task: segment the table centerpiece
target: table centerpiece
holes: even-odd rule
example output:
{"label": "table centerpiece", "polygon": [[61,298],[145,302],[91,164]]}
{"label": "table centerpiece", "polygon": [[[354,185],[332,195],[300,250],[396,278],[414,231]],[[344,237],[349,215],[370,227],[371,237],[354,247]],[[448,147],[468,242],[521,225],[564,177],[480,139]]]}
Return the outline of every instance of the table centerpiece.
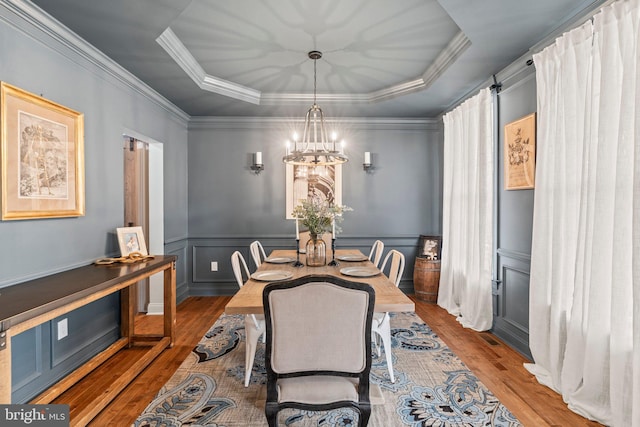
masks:
{"label": "table centerpiece", "polygon": [[327,232],[332,232],[332,238],[335,239],[337,233],[342,231],[338,224],[343,221],[343,213],[347,211],[353,211],[350,207],[330,203],[313,199],[301,200],[301,203],[294,208],[292,215],[297,221],[301,221],[302,225],[308,228],[310,237],[306,245],[306,262],[308,266],[322,266],[326,264],[326,245],[321,236]]}

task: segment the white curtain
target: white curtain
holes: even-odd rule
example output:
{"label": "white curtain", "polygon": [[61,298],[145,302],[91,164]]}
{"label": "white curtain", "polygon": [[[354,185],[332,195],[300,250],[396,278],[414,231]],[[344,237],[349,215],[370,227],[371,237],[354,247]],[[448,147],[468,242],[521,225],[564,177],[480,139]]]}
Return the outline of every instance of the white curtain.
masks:
{"label": "white curtain", "polygon": [[443,241],[440,284],[438,296],[438,304],[452,314],[458,316],[458,320],[463,326],[479,331],[489,330],[492,325],[492,301],[491,294],[493,181],[493,117],[492,96],[489,88],[484,90],[444,116],[443,226]]}
{"label": "white curtain", "polygon": [[533,57],[536,65],[538,94],[538,143],[530,291],[530,343],[534,364],[526,365],[539,381],[559,392],[572,411],[610,426],[640,427],[640,68],[640,0],[617,1],[600,11],[590,22],[564,35],[553,45]]}

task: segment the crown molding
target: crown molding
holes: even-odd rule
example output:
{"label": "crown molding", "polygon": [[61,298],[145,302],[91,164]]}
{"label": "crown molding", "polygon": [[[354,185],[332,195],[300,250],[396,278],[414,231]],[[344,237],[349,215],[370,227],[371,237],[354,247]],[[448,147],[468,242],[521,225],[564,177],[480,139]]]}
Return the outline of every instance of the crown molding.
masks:
{"label": "crown molding", "polygon": [[336,94],[319,94],[315,95],[303,93],[265,93],[227,80],[221,79],[206,73],[203,68],[175,33],[169,27],[155,40],[200,89],[259,105],[289,105],[316,101],[321,102],[356,104],[365,103],[369,104],[379,102],[410,93],[426,89],[440,77],[472,43],[462,31],[458,32],[436,58],[432,64],[422,75],[414,79],[372,92],[359,94],[340,93]]}
{"label": "crown molding", "polygon": [[[279,129],[289,132],[292,125],[304,124],[303,118],[275,117],[248,117],[230,116],[226,117],[218,116],[192,116],[189,122],[189,130],[196,129],[235,129],[239,130],[246,129]],[[442,125],[442,121],[437,119],[427,118],[395,118],[376,117],[372,118],[348,118],[325,120],[326,125],[336,125],[351,129],[388,130],[398,129],[439,130]]]}
{"label": "crown molding", "polygon": [[[69,55],[69,51],[81,57],[122,84],[148,99],[183,122],[187,122],[190,116],[176,106],[92,45],[87,42],[46,12],[27,0],[3,0],[1,5],[15,15],[19,17],[31,26],[62,45],[65,49],[57,49],[47,43],[50,48],[55,49],[61,54],[70,59],[75,60]],[[35,37],[31,28],[23,28],[6,21],[11,25],[30,36]],[[39,40],[44,43],[47,41]]]}
{"label": "crown molding", "polygon": [[207,74],[190,52],[169,26],[156,40],[156,41],[196,84],[200,89],[212,92],[254,104],[260,104],[261,92],[257,90],[244,86]]}
{"label": "crown molding", "polygon": [[431,86],[458,58],[463,53],[470,47],[472,43],[464,33],[460,30],[436,58],[432,64],[425,72],[422,77],[426,87]]}
{"label": "crown molding", "polygon": [[[530,72],[528,67],[535,64],[529,63],[535,53],[539,52],[553,43],[560,36],[564,33],[583,24],[594,17],[597,12],[615,2],[617,0],[586,0],[583,4],[588,3],[587,6],[575,8],[562,22],[562,24],[552,31],[540,41],[529,48],[527,52],[501,70],[496,75],[496,80],[500,83],[506,84],[512,81],[516,81],[522,78],[527,78]],[[450,104],[438,117],[440,119],[447,113],[475,94],[483,88],[491,86],[494,82],[492,77],[490,77]]]}

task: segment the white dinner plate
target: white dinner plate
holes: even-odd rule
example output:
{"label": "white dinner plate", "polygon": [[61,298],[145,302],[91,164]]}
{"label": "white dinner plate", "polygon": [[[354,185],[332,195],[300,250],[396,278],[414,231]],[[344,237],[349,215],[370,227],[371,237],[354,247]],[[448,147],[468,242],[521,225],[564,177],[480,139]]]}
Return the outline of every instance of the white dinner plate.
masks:
{"label": "white dinner plate", "polygon": [[296,260],[295,258],[289,257],[271,257],[265,259],[265,262],[277,264],[282,264],[292,262]]}
{"label": "white dinner plate", "polygon": [[354,262],[365,261],[369,258],[363,255],[351,254],[353,255],[340,255],[336,256],[337,259],[343,261]]}
{"label": "white dinner plate", "polygon": [[293,277],[293,273],[287,271],[281,270],[270,270],[268,271],[256,272],[251,275],[252,279],[260,281],[270,281],[268,282],[285,280]]}
{"label": "white dinner plate", "polygon": [[380,270],[374,267],[347,267],[340,269],[341,273],[348,276],[359,277],[372,277],[380,274]]}

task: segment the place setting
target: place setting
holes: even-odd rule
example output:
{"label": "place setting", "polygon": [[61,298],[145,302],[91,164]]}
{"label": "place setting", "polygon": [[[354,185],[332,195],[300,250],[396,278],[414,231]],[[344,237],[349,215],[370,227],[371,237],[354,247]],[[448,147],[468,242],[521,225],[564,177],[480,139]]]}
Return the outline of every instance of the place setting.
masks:
{"label": "place setting", "polygon": [[293,277],[293,273],[289,271],[283,270],[269,270],[265,271],[258,271],[254,273],[250,276],[253,280],[269,282],[285,280],[289,279]]}

